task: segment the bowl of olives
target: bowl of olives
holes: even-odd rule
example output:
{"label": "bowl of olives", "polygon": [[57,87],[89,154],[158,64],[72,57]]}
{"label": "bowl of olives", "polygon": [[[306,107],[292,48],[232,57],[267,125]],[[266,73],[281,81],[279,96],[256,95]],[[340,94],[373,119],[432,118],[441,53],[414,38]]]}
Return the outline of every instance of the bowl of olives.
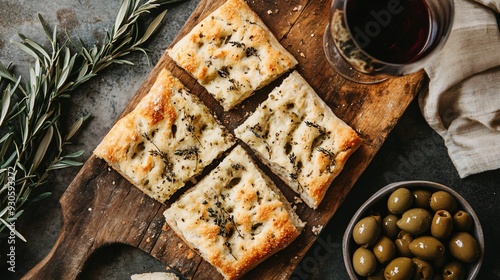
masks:
{"label": "bowl of olives", "polygon": [[484,239],[481,225],[477,216],[466,200],[451,188],[437,183],[425,181],[404,181],[390,184],[382,188],[366,201],[354,215],[347,227],[343,239],[343,254],[345,266],[351,279],[384,279],[388,280],[439,279],[475,279],[479,271],[484,255]]}

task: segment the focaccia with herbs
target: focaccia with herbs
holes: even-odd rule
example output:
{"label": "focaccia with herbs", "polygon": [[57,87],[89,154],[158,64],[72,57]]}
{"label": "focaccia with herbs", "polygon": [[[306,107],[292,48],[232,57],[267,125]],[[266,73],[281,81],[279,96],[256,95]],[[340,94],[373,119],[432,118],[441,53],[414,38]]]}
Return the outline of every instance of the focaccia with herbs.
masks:
{"label": "focaccia with herbs", "polygon": [[167,51],[169,55],[176,63],[187,71],[219,101],[225,110],[231,109],[255,92],[295,66],[298,62],[278,41],[270,30],[243,0],[229,0],[199,23],[183,38]]}
{"label": "focaccia with herbs", "polygon": [[184,85],[167,70],[163,69],[159,74],[147,95],[142,99],[132,111],[117,122],[94,151],[95,155],[105,160],[139,189],[160,202],[164,202],[194,176],[198,175],[204,168],[234,144],[234,139],[209,111],[207,107],[198,100],[196,96],[192,95]]}
{"label": "focaccia with herbs", "polygon": [[236,146],[224,160],[208,175],[171,205],[164,213],[168,225],[193,249],[216,268],[227,279],[235,279],[240,277],[264,260],[290,244],[300,233],[305,225],[298,217],[280,191],[274,184],[255,164],[241,146]]}
{"label": "focaccia with herbs", "polygon": [[298,72],[294,71],[284,80],[282,84],[271,92],[267,100],[263,102],[247,120],[235,130],[235,134],[255,151],[257,156],[266,164],[305,201],[307,205],[314,209],[318,207],[332,181],[340,173],[349,157],[361,145],[361,140],[357,133],[348,125],[338,118],[307,82]]}

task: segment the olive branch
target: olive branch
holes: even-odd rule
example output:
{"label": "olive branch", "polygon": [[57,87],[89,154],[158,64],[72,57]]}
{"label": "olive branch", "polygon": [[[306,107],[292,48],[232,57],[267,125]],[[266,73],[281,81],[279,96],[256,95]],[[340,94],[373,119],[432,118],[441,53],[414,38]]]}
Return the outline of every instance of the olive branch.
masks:
{"label": "olive branch", "polygon": [[[91,48],[86,48],[80,38],[76,44],[69,37],[63,42],[59,42],[57,26],[52,30],[40,15],[38,17],[51,46],[47,49],[20,33],[21,41],[13,43],[36,60],[29,70],[29,79],[25,80],[12,72],[12,63],[6,66],[0,63],[0,93],[1,97],[0,118],[0,205],[0,233],[7,229],[15,233],[21,240],[26,241],[13,225],[22,214],[25,206],[50,196],[50,191],[32,194],[34,190],[48,182],[49,173],[55,170],[83,165],[78,159],[83,155],[83,151],[67,152],[65,148],[79,130],[88,116],[81,117],[66,130],[61,128],[62,102],[70,98],[75,89],[95,76],[101,71],[114,64],[134,65],[131,61],[124,59],[129,53],[142,52],[147,56],[148,50],[142,46],[158,28],[167,11],[160,12],[149,24],[145,30],[140,28],[139,20],[157,10],[163,5],[183,0],[149,0],[143,3],[139,0],[123,0],[118,11],[113,27],[107,32],[101,48],[95,45]],[[77,51],[72,51],[71,46]]]}

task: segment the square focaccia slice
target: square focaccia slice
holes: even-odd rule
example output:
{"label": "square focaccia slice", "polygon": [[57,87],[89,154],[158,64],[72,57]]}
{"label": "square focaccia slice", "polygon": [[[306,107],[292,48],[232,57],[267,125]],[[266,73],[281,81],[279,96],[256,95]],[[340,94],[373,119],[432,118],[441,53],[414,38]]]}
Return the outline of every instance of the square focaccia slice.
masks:
{"label": "square focaccia slice", "polygon": [[119,172],[138,188],[151,197],[163,203],[189,180],[198,174],[209,164],[234,144],[234,137],[219,123],[206,106],[187,90],[184,85],[167,70],[162,69],[147,95],[141,100],[133,110],[117,122],[94,151],[95,155],[107,161],[109,165]]}
{"label": "square focaccia slice", "polygon": [[167,223],[189,246],[200,254],[204,259],[210,263],[227,279],[237,279],[270,256],[289,245],[300,233],[305,225],[298,217],[280,191],[274,184],[255,164],[241,146],[236,146],[226,158],[213,171],[187,192],[168,209],[164,213]]}
{"label": "square focaccia slice", "polygon": [[279,42],[268,28],[243,0],[229,0],[193,28],[190,32],[170,49],[168,53],[173,60],[193,76],[211,94],[219,101],[225,110],[229,110],[254,93],[254,91],[268,84],[297,64],[296,60]]}
{"label": "square focaccia slice", "polygon": [[332,111],[298,72],[294,71],[284,80],[282,84],[271,92],[267,100],[263,102],[247,120],[235,130],[236,136],[249,145],[260,159],[270,167],[272,171],[293,189],[311,208],[316,209],[324,197],[329,186],[334,179],[341,171],[350,155],[359,147],[361,140],[357,133],[349,126],[335,115]]}

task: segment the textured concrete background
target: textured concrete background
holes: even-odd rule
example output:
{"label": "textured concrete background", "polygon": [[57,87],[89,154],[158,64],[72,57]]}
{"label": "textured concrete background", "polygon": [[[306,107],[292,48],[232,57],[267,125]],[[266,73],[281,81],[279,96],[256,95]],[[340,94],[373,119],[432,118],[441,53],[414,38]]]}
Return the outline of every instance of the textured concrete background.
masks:
{"label": "textured concrete background", "polygon": [[[392,182],[406,180],[430,180],[450,186],[463,195],[476,211],[482,223],[486,241],[485,260],[478,279],[500,279],[500,239],[500,170],[487,172],[464,179],[460,179],[448,157],[442,139],[428,127],[421,115],[416,102],[413,102],[367,170],[359,180],[328,225],[323,230],[314,246],[299,265],[292,279],[348,279],[342,259],[341,239],[350,218],[362,203],[382,186]],[[152,64],[148,65],[143,55],[134,55],[129,57],[137,66],[113,66],[76,92],[69,106],[69,121],[87,114],[92,115],[72,149],[87,151],[81,160],[85,160],[107,132],[185,22],[200,0],[190,0],[180,4],[171,6],[160,30],[149,45]],[[106,29],[112,26],[120,1],[78,0],[51,1],[47,0],[0,0],[0,61],[5,64],[15,62],[17,73],[25,74],[32,60],[9,42],[19,40],[18,33],[22,33],[38,42],[47,42],[36,15],[40,13],[51,26],[57,25],[60,30],[67,29],[71,36],[79,36],[89,46],[101,42]],[[18,222],[18,228],[29,241],[25,244],[18,242],[16,249],[16,273],[10,273],[6,269],[4,244],[0,244],[0,279],[18,279],[47,255],[57,239],[62,224],[58,200],[77,172],[76,168],[55,173],[48,187],[54,193],[51,197],[29,208]],[[130,279],[130,274],[155,271],[164,271],[168,264],[159,262],[138,249],[117,244],[104,248],[91,257],[80,279]]]}

